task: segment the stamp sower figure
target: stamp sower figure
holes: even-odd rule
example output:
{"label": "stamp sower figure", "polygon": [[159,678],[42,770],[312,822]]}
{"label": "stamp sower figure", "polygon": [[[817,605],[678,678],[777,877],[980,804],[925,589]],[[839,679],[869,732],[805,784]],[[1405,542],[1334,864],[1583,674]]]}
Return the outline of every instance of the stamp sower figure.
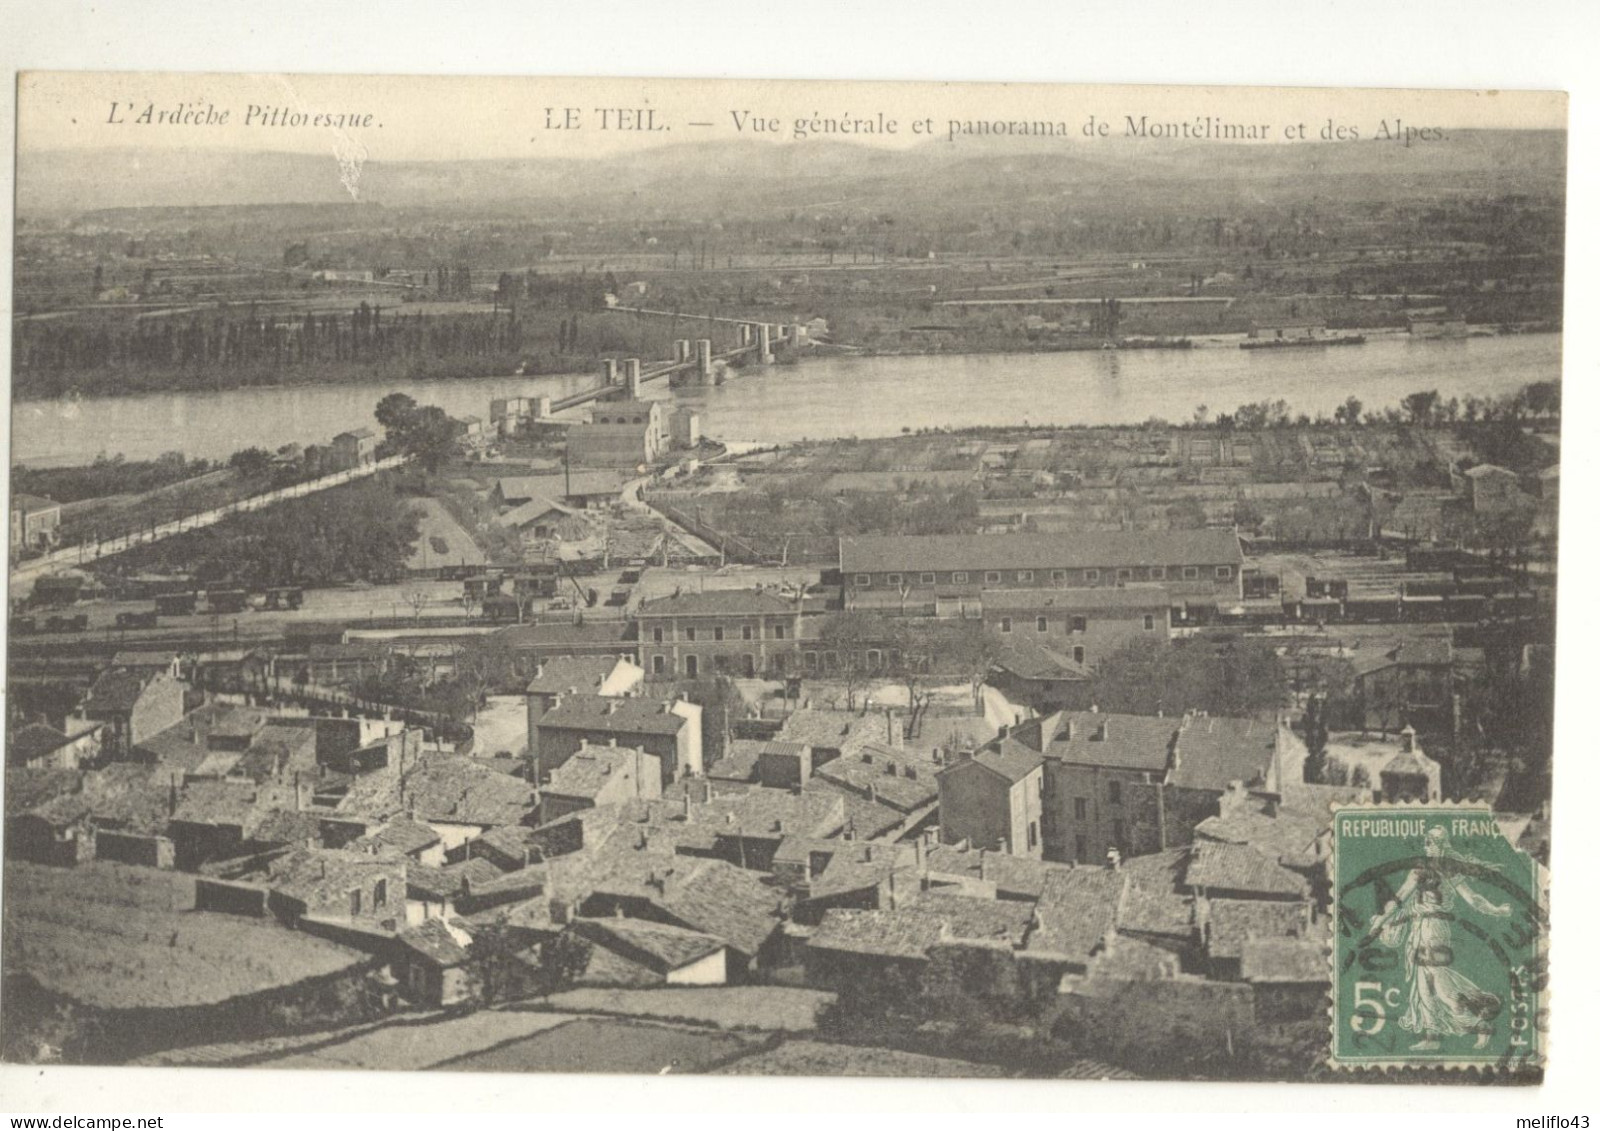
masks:
{"label": "stamp sower figure", "polygon": [[1410,1048],[1421,1051],[1440,1049],[1440,1036],[1476,1035],[1475,1049],[1487,1046],[1502,1005],[1497,996],[1482,989],[1453,966],[1452,912],[1458,898],[1481,914],[1503,919],[1511,915],[1511,906],[1492,903],[1469,885],[1457,866],[1492,867],[1458,850],[1451,843],[1443,825],[1430,827],[1424,837],[1425,862],[1411,871],[1394,897],[1370,923],[1382,945],[1402,951],[1409,990],[1407,1010],[1398,1020],[1399,1027],[1422,1037]]}

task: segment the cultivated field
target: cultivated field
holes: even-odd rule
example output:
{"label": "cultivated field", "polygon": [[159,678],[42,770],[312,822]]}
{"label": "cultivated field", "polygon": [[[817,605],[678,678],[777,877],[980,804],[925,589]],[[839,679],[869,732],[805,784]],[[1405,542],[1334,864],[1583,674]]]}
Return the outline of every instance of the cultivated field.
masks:
{"label": "cultivated field", "polygon": [[629,1022],[587,1018],[573,1021],[533,1037],[446,1062],[437,1066],[452,1071],[521,1072],[595,1072],[652,1074],[706,1072],[749,1048],[758,1038],[661,1025],[643,1025]]}
{"label": "cultivated field", "polygon": [[996,1066],[955,1059],[930,1056],[889,1049],[831,1044],[804,1040],[791,1040],[773,1049],[734,1061],[714,1070],[714,1074],[776,1076],[884,1076],[907,1077],[992,1077],[1004,1075]]}
{"label": "cultivated field", "polygon": [[744,1029],[798,1032],[815,1029],[818,1012],[835,999],[833,994],[815,990],[769,986],[716,987],[651,989],[623,989],[581,988],[554,995],[548,1001],[554,1008],[576,1013],[601,1013],[712,1025],[722,1029]]}
{"label": "cultivated field", "polygon": [[357,951],[265,921],[194,910],[193,878],[180,874],[99,862],[71,870],[11,861],[4,867],[4,969],[9,973],[30,973],[44,986],[86,1004],[108,1008],[169,1007],[207,1004],[336,972],[366,958]]}

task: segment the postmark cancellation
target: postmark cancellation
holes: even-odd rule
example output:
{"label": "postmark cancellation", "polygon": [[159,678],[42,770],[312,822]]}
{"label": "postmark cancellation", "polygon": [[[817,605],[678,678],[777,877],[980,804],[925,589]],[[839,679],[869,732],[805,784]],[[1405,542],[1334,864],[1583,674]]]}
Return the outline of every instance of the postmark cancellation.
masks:
{"label": "postmark cancellation", "polygon": [[1333,826],[1332,989],[1330,1063],[1337,1068],[1479,1068],[1515,1075],[1540,1069],[1545,1058],[1547,1003],[1547,883],[1540,863],[1511,843],[1488,805],[1463,803],[1362,805],[1335,808]]}

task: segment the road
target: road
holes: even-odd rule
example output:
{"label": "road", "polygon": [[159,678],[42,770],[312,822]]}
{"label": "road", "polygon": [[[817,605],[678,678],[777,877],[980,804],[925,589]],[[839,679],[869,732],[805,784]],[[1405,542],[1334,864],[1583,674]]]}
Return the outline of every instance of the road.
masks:
{"label": "road", "polygon": [[262,509],[281,501],[306,496],[396,467],[405,462],[406,456],[397,455],[317,479],[260,494],[220,507],[92,545],[84,543],[61,548],[43,556],[23,563],[10,573],[11,597],[26,596],[36,579],[76,566],[84,565],[171,537],[179,533],[208,527],[234,515]]}

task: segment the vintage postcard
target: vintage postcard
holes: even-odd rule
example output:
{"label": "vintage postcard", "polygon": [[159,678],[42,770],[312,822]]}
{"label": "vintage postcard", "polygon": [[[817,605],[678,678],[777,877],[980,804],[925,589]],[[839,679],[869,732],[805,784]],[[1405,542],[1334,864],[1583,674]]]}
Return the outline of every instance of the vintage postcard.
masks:
{"label": "vintage postcard", "polygon": [[12,338],[1,1059],[24,1064],[474,1071],[1530,1084],[1549,1065],[1548,893],[1566,202],[1566,98],[1561,93],[372,76],[27,72],[19,81]]}

